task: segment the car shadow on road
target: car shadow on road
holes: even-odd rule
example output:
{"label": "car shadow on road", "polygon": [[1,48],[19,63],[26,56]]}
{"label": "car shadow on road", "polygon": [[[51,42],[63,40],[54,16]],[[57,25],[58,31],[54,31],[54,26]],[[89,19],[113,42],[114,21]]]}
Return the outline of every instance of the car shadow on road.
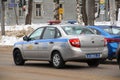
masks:
{"label": "car shadow on road", "polygon": [[117,65],[117,61],[115,60],[107,60],[102,62],[101,63],[101,64],[112,65]]}
{"label": "car shadow on road", "polygon": [[[75,70],[75,69],[88,69],[88,68],[91,68],[87,65],[86,64],[83,64],[83,63],[81,64],[81,63],[78,62],[78,63],[68,63],[63,68],[60,69],[68,69],[69,70],[69,69],[74,69]],[[52,69],[52,68],[55,68],[53,66],[49,64],[49,62],[47,63],[47,62],[44,63],[44,62],[39,62],[39,63],[37,62],[37,63],[33,63],[33,62],[31,63],[31,62],[27,63],[24,65],[25,67],[50,68]],[[83,65],[82,64],[83,64]]]}

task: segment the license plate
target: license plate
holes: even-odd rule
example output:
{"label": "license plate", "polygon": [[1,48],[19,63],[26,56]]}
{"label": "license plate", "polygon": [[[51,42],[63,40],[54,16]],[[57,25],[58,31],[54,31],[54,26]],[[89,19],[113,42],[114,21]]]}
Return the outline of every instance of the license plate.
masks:
{"label": "license plate", "polygon": [[86,58],[100,58],[100,54],[99,53],[96,53],[92,54],[86,54]]}

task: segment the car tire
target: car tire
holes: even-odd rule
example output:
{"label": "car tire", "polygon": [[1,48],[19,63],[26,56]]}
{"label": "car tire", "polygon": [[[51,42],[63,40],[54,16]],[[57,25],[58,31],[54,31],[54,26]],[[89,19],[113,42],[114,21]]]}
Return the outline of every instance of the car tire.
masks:
{"label": "car tire", "polygon": [[100,62],[99,60],[90,60],[86,63],[91,67],[99,67],[97,66],[101,63]]}
{"label": "car tire", "polygon": [[65,64],[65,63],[59,52],[55,51],[52,56],[52,63],[55,68],[63,68]]}
{"label": "car tire", "polygon": [[101,58],[100,63],[103,63],[108,59],[106,58],[103,59],[102,60]]}
{"label": "car tire", "polygon": [[50,66],[54,66],[53,65],[52,61],[49,61]]}
{"label": "car tire", "polygon": [[119,68],[120,70],[120,58],[119,60],[119,64],[118,62]]}
{"label": "car tire", "polygon": [[120,68],[120,49],[118,49],[117,54],[117,62],[119,66],[119,70]]}
{"label": "car tire", "polygon": [[117,63],[118,61],[119,68],[120,70],[120,56],[118,56]]}
{"label": "car tire", "polygon": [[13,52],[14,63],[17,65],[24,65],[25,61],[22,56],[20,50],[19,51],[18,49]]}

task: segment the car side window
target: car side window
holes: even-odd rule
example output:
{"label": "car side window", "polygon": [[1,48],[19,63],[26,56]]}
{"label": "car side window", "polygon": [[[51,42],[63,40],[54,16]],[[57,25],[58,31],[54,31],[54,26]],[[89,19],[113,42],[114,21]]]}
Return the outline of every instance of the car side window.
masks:
{"label": "car side window", "polygon": [[56,29],[53,27],[47,27],[43,35],[43,39],[50,39],[55,38],[55,33]]}
{"label": "car side window", "polygon": [[61,37],[61,35],[60,31],[56,28],[56,34],[55,38],[57,38]]}
{"label": "car side window", "polygon": [[89,29],[83,28],[80,33],[81,34],[95,34]]}
{"label": "car side window", "polygon": [[40,39],[40,35],[41,36],[44,29],[45,28],[39,28],[33,32],[29,37],[30,40],[35,40]]}

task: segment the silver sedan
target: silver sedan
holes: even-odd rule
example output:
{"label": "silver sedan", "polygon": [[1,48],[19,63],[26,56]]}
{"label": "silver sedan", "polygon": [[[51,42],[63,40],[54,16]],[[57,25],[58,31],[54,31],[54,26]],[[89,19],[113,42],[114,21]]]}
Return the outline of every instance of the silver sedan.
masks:
{"label": "silver sedan", "polygon": [[41,60],[48,61],[56,68],[60,68],[64,66],[66,61],[82,61],[87,62],[89,66],[93,67],[97,67],[98,66],[101,59],[105,59],[108,55],[107,54],[108,52],[106,44],[108,44],[107,43],[103,36],[96,35],[90,30],[84,27],[77,25],[73,24],[66,24],[62,25],[58,24],[60,25],[51,25],[40,27],[31,33],[30,35],[26,36],[23,37],[23,41],[15,43],[14,45],[13,54],[13,58],[16,65],[22,65],[28,60]]}

